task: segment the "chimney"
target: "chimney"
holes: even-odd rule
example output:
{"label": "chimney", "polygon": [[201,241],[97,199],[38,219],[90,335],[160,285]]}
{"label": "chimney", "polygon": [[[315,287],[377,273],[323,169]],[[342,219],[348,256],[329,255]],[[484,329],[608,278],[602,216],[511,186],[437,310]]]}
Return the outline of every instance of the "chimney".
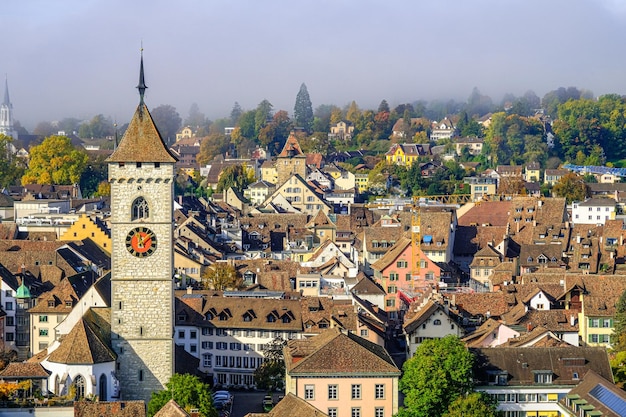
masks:
{"label": "chimney", "polygon": [[189,295],[193,293],[193,289],[192,286],[187,286],[186,291],[187,289],[187,294],[189,294]]}
{"label": "chimney", "polygon": [[571,316],[570,314],[570,326],[574,327],[576,323],[576,316],[572,314]]}
{"label": "chimney", "polygon": [[576,238],[576,242],[579,243],[581,243],[581,238],[580,234],[577,234]]}

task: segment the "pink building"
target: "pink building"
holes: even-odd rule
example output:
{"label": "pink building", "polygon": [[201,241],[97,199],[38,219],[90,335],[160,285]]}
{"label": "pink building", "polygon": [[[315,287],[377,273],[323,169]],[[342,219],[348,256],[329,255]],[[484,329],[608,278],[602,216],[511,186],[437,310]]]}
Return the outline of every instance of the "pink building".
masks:
{"label": "pink building", "polygon": [[[437,264],[429,259],[419,247],[414,248],[410,239],[402,236],[386,254],[372,265],[376,281],[386,291],[385,308],[392,320],[396,318],[393,313],[400,310],[400,291],[411,293],[436,285],[440,281],[441,270]],[[419,263],[419,275],[414,275],[413,260]],[[413,253],[415,249],[417,253]]]}
{"label": "pink building", "polygon": [[335,328],[326,331],[312,338],[290,340],[284,351],[286,367],[286,394],[292,394],[305,400],[318,409],[326,413],[330,417],[344,416],[359,417],[390,417],[398,412],[398,382],[400,371],[384,348],[351,333],[343,333]]}

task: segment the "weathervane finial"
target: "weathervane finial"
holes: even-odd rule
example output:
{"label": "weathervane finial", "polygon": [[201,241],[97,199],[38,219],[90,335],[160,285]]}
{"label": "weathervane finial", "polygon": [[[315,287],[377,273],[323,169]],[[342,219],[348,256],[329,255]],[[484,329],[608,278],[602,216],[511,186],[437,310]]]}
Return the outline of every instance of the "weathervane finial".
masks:
{"label": "weathervane finial", "polygon": [[137,87],[139,91],[140,97],[140,104],[144,104],[144,97],[145,91],[147,87],[145,84],[144,74],[143,57],[143,43],[142,41],[140,50],[141,54],[140,73],[139,79],[139,83]]}

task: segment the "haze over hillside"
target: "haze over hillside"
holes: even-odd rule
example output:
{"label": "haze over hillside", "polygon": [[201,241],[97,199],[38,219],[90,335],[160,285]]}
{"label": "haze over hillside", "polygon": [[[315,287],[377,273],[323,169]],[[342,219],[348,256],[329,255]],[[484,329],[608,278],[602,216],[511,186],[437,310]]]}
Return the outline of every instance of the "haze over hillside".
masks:
{"label": "haze over hillside", "polygon": [[420,99],[466,99],[475,87],[498,102],[505,93],[520,95],[531,89],[539,96],[564,85],[591,90],[596,95],[625,92],[626,55],[620,52],[626,33],[626,2],[619,0],[580,0],[574,8],[570,1],[514,1],[480,0],[469,2],[443,0],[380,2],[359,0],[294,2],[283,0],[269,2],[245,1],[216,2],[126,1],[65,0],[58,2],[36,0],[25,2],[10,2],[3,7],[5,37],[0,73],[7,73],[16,119],[30,130],[40,120],[57,120],[66,117],[88,118],[100,113],[124,123],[130,117],[137,102],[136,91],[140,44],[143,40],[148,90],[146,100],[150,107],[171,103],[184,116],[194,101],[209,118],[226,117],[236,100],[245,109],[251,109],[266,98],[277,108],[292,112],[300,83],[306,82],[314,107],[325,103],[343,106],[354,100],[363,108],[375,108],[383,98],[393,105]]}

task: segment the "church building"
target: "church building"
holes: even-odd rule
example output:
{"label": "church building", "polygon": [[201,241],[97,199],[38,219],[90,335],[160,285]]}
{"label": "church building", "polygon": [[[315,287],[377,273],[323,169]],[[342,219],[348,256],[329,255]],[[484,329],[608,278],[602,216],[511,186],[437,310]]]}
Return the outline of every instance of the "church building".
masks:
{"label": "church building", "polygon": [[153,391],[162,390],[174,372],[174,350],[173,331],[174,327],[173,256],[173,200],[176,157],[171,154],[159,133],[144,101],[144,95],[146,88],[142,55],[138,88],[140,96],[140,102],[124,136],[118,146],[108,160],[108,176],[111,187],[111,254],[112,258],[111,283],[111,344],[117,357],[116,374],[120,384],[122,400],[149,400]]}
{"label": "church building", "polygon": [[18,134],[14,127],[13,111],[13,107],[9,97],[8,83],[8,79],[5,78],[5,87],[4,98],[0,106],[0,133],[11,137],[15,140],[19,139],[18,138]]}

